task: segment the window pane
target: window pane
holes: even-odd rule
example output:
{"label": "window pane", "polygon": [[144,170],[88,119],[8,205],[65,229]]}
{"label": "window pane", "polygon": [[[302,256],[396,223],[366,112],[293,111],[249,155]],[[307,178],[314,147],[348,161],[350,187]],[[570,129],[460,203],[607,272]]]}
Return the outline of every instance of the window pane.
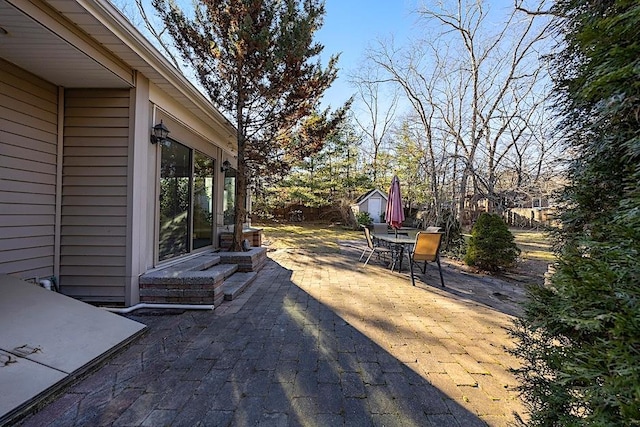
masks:
{"label": "window pane", "polygon": [[212,245],[213,221],[213,195],[214,163],[213,159],[196,151],[194,154],[194,175],[193,228],[193,249],[201,248]]}
{"label": "window pane", "polygon": [[190,161],[190,150],[185,146],[170,140],[166,140],[162,143],[161,152],[160,202],[159,247],[159,260],[165,260],[189,252],[188,228],[189,220],[190,176],[191,172]]}
{"label": "window pane", "polygon": [[235,204],[236,175],[236,171],[230,167],[225,173],[224,182],[223,210],[224,216],[224,225],[230,225],[234,224]]}

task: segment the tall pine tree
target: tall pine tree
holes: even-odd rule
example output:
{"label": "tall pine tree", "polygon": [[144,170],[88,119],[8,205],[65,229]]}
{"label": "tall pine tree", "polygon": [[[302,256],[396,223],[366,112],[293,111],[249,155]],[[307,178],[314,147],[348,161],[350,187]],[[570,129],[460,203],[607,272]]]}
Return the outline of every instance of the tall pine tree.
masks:
{"label": "tall pine tree", "polygon": [[235,232],[231,250],[241,250],[242,226],[246,219],[247,184],[250,173],[249,163],[258,174],[275,168],[288,158],[303,157],[319,150],[325,138],[343,120],[348,104],[331,114],[328,110],[318,113],[317,108],[321,97],[337,76],[337,56],[331,56],[325,69],[318,58],[323,49],[322,45],[313,41],[314,33],[320,28],[325,11],[323,2],[318,0],[196,0],[193,16],[182,11],[173,0],[153,0],[153,4],[164,22],[184,60],[193,67],[202,86],[207,92],[214,105],[233,118],[237,129],[238,158],[235,207]]}
{"label": "tall pine tree", "polygon": [[555,58],[555,81],[558,104],[564,114],[563,130],[572,160],[569,171],[570,185],[564,195],[564,207],[556,243],[560,260],[550,286],[532,289],[525,317],[517,322],[512,332],[519,342],[514,352],[524,360],[523,367],[517,370],[522,382],[521,390],[531,409],[529,424],[536,426],[594,425],[601,426],[623,426],[640,425],[640,94],[640,3],[636,0],[558,0],[553,11],[558,18],[558,28],[565,41],[563,51]]}

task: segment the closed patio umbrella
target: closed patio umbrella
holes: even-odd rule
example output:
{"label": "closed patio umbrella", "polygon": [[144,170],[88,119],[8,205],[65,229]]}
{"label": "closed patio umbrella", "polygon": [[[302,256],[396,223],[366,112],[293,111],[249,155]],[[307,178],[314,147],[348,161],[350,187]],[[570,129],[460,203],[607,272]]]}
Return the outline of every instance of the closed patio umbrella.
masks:
{"label": "closed patio umbrella", "polygon": [[405,218],[402,203],[400,188],[400,183],[398,177],[394,176],[392,180],[388,195],[385,217],[386,222],[394,229],[397,236],[397,229],[402,227]]}

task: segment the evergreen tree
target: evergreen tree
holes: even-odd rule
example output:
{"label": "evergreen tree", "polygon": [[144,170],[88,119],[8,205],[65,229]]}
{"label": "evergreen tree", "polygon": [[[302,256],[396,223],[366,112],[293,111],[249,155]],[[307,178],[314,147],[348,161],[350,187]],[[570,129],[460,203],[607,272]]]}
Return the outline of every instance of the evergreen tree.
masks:
{"label": "evergreen tree", "polygon": [[314,33],[320,28],[325,11],[323,2],[319,0],[243,0],[196,1],[193,15],[184,13],[173,0],[153,0],[153,4],[169,31],[184,60],[192,66],[200,83],[216,106],[234,119],[237,130],[238,159],[235,206],[235,231],[231,250],[241,250],[242,228],[246,215],[247,185],[251,166],[256,174],[270,173],[279,166],[286,168],[288,159],[302,158],[319,150],[325,138],[343,119],[349,103],[332,114],[327,110],[318,114],[317,109],[321,97],[337,76],[337,57],[331,57],[325,69],[317,59],[324,46],[313,41]]}
{"label": "evergreen tree", "polygon": [[520,253],[520,249],[516,246],[513,235],[509,230],[507,225],[499,215],[488,213],[482,213],[474,225],[472,231],[465,258],[465,262],[469,265],[493,272],[498,271],[502,268],[507,268],[514,265]]}
{"label": "evergreen tree", "polygon": [[568,151],[572,157],[569,175],[571,183],[565,193],[561,227],[557,235],[558,267],[548,287],[532,288],[525,315],[511,331],[519,343],[514,351],[526,363],[516,371],[522,381],[521,390],[531,410],[530,425],[539,426],[591,425],[604,426],[623,426],[640,425],[640,159],[640,3],[636,0],[558,0],[553,13],[558,16],[559,32],[564,38],[564,50],[555,57],[555,82],[559,106],[564,114],[563,129]]}
{"label": "evergreen tree", "polygon": [[359,142],[351,127],[345,121],[327,139],[322,149],[316,153],[311,155],[296,163],[287,177],[271,187],[272,190],[276,188],[283,190],[278,201],[282,205],[297,203],[313,207],[338,206],[342,200],[351,201],[371,188],[370,180],[359,170],[357,149]]}

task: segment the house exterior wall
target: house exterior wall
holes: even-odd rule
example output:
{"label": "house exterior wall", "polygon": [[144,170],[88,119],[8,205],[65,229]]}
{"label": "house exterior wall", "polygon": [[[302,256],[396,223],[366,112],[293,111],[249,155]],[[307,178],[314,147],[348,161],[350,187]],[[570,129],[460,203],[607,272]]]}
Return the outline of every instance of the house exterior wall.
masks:
{"label": "house exterior wall", "polygon": [[[9,32],[0,49],[0,209],[0,274],[10,274],[24,279],[56,277],[62,293],[90,302],[132,305],[139,302],[138,276],[157,266],[160,157],[160,147],[150,143],[150,129],[162,119],[171,131],[170,138],[215,159],[213,202],[216,221],[212,246],[216,248],[223,221],[222,203],[223,181],[220,165],[225,159],[235,166],[237,153],[234,127],[205,98],[135,31],[107,1],[65,2],[64,10],[39,1],[21,0],[16,7],[11,1],[2,11],[11,13]],[[53,62],[52,57],[66,58]],[[31,39],[43,42],[26,43]]]}
{"label": "house exterior wall", "polygon": [[56,87],[5,61],[0,58],[0,274],[11,274],[24,279],[48,277],[54,275],[55,215],[57,147],[58,97]]}
{"label": "house exterior wall", "polygon": [[60,284],[63,294],[89,301],[112,302],[124,302],[126,281],[127,233],[127,195],[129,135],[130,91],[125,89],[65,90],[65,115],[61,232]]}

